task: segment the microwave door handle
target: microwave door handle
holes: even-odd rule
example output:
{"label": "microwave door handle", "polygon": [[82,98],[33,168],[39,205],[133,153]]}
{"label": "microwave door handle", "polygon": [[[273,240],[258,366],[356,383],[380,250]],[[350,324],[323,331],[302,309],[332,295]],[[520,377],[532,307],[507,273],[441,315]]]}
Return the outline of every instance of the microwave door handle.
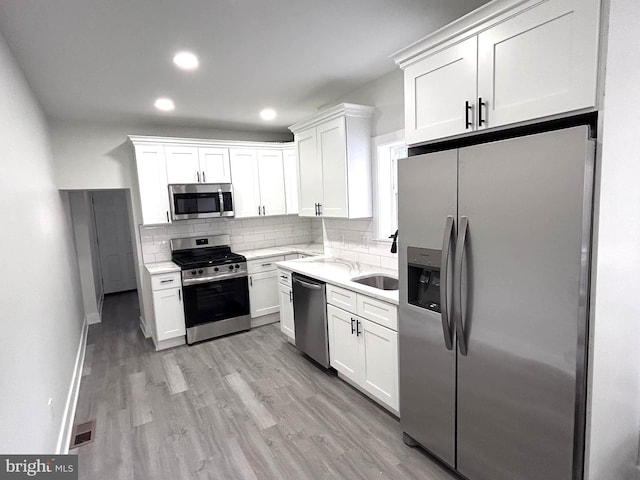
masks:
{"label": "microwave door handle", "polygon": [[224,211],[224,203],[222,189],[218,189],[219,201],[220,205],[219,212],[219,216],[222,216]]}

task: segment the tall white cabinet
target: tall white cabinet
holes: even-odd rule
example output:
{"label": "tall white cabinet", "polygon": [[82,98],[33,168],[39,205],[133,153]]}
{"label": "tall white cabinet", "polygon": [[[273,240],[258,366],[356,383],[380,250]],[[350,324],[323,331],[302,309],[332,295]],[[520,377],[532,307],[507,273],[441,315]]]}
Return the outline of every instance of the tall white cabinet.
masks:
{"label": "tall white cabinet", "polygon": [[596,108],[600,0],[530,0],[525,2],[515,0],[489,3],[457,21],[397,53],[393,59],[404,70],[405,98],[405,135],[408,144],[412,145],[461,134],[551,117],[572,112],[578,113],[592,110]]}
{"label": "tall white cabinet", "polygon": [[371,136],[371,118],[375,108],[366,106],[350,104],[342,104],[321,112],[312,118],[289,127],[294,134],[298,163],[299,204],[298,215],[308,217],[319,216],[337,218],[366,218],[372,216],[371,156],[370,148]]}

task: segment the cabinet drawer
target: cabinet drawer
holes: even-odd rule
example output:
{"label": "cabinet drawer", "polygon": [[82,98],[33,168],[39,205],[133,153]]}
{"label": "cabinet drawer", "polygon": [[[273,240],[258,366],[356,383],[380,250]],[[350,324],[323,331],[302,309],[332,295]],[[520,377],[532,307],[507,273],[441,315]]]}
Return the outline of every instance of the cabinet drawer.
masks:
{"label": "cabinet drawer", "polygon": [[357,314],[373,322],[386,327],[394,331],[397,331],[397,306],[363,295],[359,294],[357,296]]}
{"label": "cabinet drawer", "polygon": [[170,288],[174,288],[181,287],[181,276],[180,272],[175,272],[161,275],[153,275],[151,278],[152,291],[162,290]]}
{"label": "cabinet drawer", "polygon": [[280,284],[286,286],[290,288],[292,287],[291,280],[291,272],[286,270],[279,269],[278,272],[278,280]]}
{"label": "cabinet drawer", "polygon": [[280,255],[261,259],[253,260],[247,262],[247,269],[249,274],[251,274],[273,270],[277,268],[275,264],[277,262],[284,261],[284,256]]}
{"label": "cabinet drawer", "polygon": [[357,312],[356,300],[357,294],[349,290],[345,289],[330,284],[326,284],[326,289],[327,303],[331,304],[353,313]]}

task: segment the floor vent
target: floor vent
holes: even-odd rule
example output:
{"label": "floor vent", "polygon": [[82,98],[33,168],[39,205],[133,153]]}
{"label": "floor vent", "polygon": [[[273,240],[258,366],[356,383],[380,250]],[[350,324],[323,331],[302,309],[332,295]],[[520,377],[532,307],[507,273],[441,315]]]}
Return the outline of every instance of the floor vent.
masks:
{"label": "floor vent", "polygon": [[72,449],[80,447],[88,444],[93,442],[95,438],[95,427],[96,421],[92,420],[90,421],[76,425],[72,433],[72,443],[70,447]]}

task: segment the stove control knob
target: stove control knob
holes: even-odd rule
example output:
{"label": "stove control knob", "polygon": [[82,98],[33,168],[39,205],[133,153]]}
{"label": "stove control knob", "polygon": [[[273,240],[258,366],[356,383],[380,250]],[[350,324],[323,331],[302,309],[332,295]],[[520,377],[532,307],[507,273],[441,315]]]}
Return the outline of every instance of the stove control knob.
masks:
{"label": "stove control knob", "polygon": [[235,267],[237,269],[241,268],[240,267],[240,265],[236,264]]}
{"label": "stove control knob", "polygon": [[191,273],[193,275],[194,275],[198,272],[196,270],[192,270]]}
{"label": "stove control knob", "polygon": [[234,265],[230,265],[229,268],[231,270],[233,270],[234,267],[232,266]]}
{"label": "stove control knob", "polygon": [[214,267],[214,272],[218,272],[219,270],[219,268],[218,267]]}
{"label": "stove control knob", "polygon": [[203,269],[199,269],[198,272],[199,274],[203,274],[204,273]]}

